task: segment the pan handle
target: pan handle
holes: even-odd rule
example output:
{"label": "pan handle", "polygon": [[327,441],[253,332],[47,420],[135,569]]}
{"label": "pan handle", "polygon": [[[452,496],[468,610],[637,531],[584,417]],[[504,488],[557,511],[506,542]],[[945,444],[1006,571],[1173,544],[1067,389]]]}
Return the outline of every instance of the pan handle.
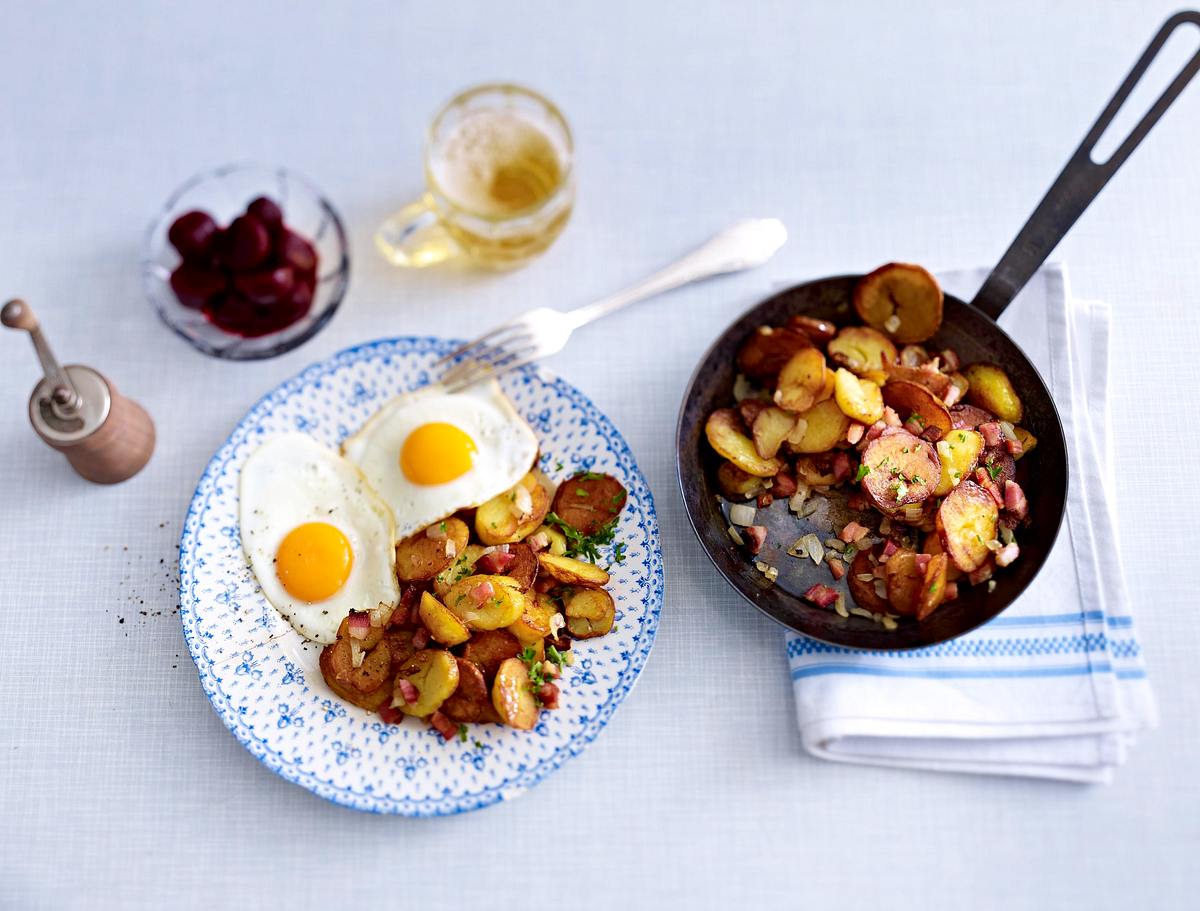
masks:
{"label": "pan handle", "polygon": [[994,320],[998,318],[1103,188],[1200,69],[1200,49],[1193,56],[1107,161],[1098,164],[1090,158],[1094,147],[1175,29],[1188,22],[1200,27],[1200,12],[1182,11],[1170,17],[1159,30],[1026,223],[979,290],[971,304]]}

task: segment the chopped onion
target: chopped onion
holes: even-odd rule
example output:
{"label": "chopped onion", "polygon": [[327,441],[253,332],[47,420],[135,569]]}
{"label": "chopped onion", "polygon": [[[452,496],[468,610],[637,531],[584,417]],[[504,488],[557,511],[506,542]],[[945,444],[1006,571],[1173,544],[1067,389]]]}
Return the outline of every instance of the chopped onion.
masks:
{"label": "chopped onion", "polygon": [[865,582],[869,582],[873,581],[875,577],[873,573],[860,573],[855,575],[858,581]]}
{"label": "chopped onion", "polygon": [[428,526],[425,533],[428,538],[435,540],[439,540],[446,539],[448,535],[448,531],[445,522],[438,522]]}
{"label": "chopped onion", "polygon": [[518,484],[514,489],[514,497],[510,507],[510,512],[519,519],[521,519],[532,514],[533,510],[532,496],[529,490],[522,485]]}
{"label": "chopped onion", "polygon": [[731,525],[728,528],[729,537],[739,546],[744,546],[745,542],[741,535],[735,526]]}
{"label": "chopped onion", "polygon": [[730,507],[729,515],[730,522],[735,525],[746,526],[753,525],[755,521],[756,511],[755,507],[745,504],[735,504]]}
{"label": "chopped onion", "polygon": [[351,640],[351,653],[352,665],[355,669],[362,665],[364,658],[364,653],[360,645],[357,641]]}
{"label": "chopped onion", "polygon": [[809,555],[815,564],[820,565],[824,559],[825,553],[825,549],[820,539],[816,534],[810,533],[802,537]]}
{"label": "chopped onion", "polygon": [[897,629],[898,625],[895,619],[887,615],[881,615],[880,621],[886,631],[894,631]]}
{"label": "chopped onion", "polygon": [[446,556],[452,559],[457,555],[457,547],[456,542],[452,539],[446,537],[445,546],[445,552]]}
{"label": "chopped onion", "polygon": [[839,553],[844,551],[846,544],[837,538],[829,538],[824,540],[824,544],[827,549],[831,549]]}
{"label": "chopped onion", "polygon": [[990,593],[994,591],[996,587],[997,583],[995,579],[990,579],[987,583],[987,591]]}
{"label": "chopped onion", "polygon": [[917,524],[922,520],[924,513],[922,505],[918,503],[905,504],[902,511],[904,521],[910,524]]}
{"label": "chopped onion", "polygon": [[986,542],[987,549],[993,553],[998,553],[1003,547],[1002,543],[997,539],[991,539]]}
{"label": "chopped onion", "polygon": [[369,614],[364,611],[351,610],[348,619],[348,627],[351,638],[357,640],[365,639],[369,633],[371,624]]}
{"label": "chopped onion", "polygon": [[1001,524],[999,528],[999,533],[1001,542],[1006,545],[1011,544],[1015,542],[1015,536],[1013,530],[1005,525]]}
{"label": "chopped onion", "polygon": [[889,333],[893,333],[900,327],[901,323],[899,316],[893,313],[883,324],[884,329]]}
{"label": "chopped onion", "polygon": [[847,610],[845,603],[844,595],[839,593],[834,603],[834,611],[840,616],[844,618],[848,618],[850,614]]}
{"label": "chopped onion", "polygon": [[757,395],[756,391],[753,385],[744,375],[739,373],[735,378],[733,389],[733,394],[735,401],[740,402],[745,399],[752,398]]}
{"label": "chopped onion", "polygon": [[1019,440],[1015,433],[1015,429],[1013,424],[1007,421],[999,421],[999,424],[1005,438],[1014,441]]}
{"label": "chopped onion", "polygon": [[526,541],[535,552],[539,552],[548,548],[550,543],[548,536],[545,532],[539,532],[529,537]]}
{"label": "chopped onion", "polygon": [[556,612],[551,615],[549,623],[550,633],[551,636],[557,638],[559,632],[565,625],[565,619],[561,613]]}
{"label": "chopped onion", "polygon": [[788,549],[787,553],[791,556],[803,559],[807,558],[808,554],[805,537],[797,539]]}
{"label": "chopped onion", "polygon": [[879,531],[881,535],[888,536],[891,532],[891,523],[889,518],[885,516],[880,522]]}
{"label": "chopped onion", "polygon": [[876,580],[874,584],[875,593],[880,599],[887,600],[887,590],[885,582],[882,580]]}

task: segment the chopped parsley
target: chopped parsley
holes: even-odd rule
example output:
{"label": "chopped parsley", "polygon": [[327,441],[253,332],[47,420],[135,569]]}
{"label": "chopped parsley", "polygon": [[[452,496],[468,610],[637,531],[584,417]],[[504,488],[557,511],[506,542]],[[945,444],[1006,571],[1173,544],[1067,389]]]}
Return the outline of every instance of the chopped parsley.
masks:
{"label": "chopped parsley", "polygon": [[997,480],[1003,472],[1003,468],[993,462],[991,462],[986,465],[986,470],[993,480]]}
{"label": "chopped parsley", "polygon": [[857,554],[858,550],[856,546],[850,543],[843,552],[843,558],[847,561],[852,561]]}
{"label": "chopped parsley", "polygon": [[870,467],[865,463],[861,463],[854,477],[854,482],[857,483],[861,482],[870,472]]}
{"label": "chopped parsley", "polygon": [[564,464],[560,461],[559,460],[556,464],[555,469],[557,471],[562,471],[564,467]]}
{"label": "chopped parsley", "polygon": [[468,739],[468,729],[465,723],[460,723],[458,727],[458,735],[461,742],[466,743]]}
{"label": "chopped parsley", "polygon": [[565,665],[565,660],[563,656],[555,646],[551,644],[546,647],[547,660],[561,668]]}
{"label": "chopped parsley", "polygon": [[619,564],[623,562],[626,555],[624,542],[617,542],[613,545],[611,557],[612,557],[609,567],[615,564]]}
{"label": "chopped parsley", "polygon": [[[599,548],[614,544],[616,517],[606,523],[592,535],[586,536],[564,521],[554,512],[549,512],[545,518],[546,525],[558,526],[567,540],[565,556],[581,558],[597,564],[601,556]],[[614,546],[614,559],[617,555],[617,547]],[[623,547],[620,554],[623,556]]]}
{"label": "chopped parsley", "polygon": [[603,478],[604,474],[588,471],[586,471],[576,477],[580,480],[598,480]]}
{"label": "chopped parsley", "polygon": [[441,532],[446,533],[447,531],[447,525],[446,521],[441,521],[439,527]]}
{"label": "chopped parsley", "polygon": [[936,592],[939,586],[938,582],[934,581],[934,582],[930,584],[928,590],[931,594]]}
{"label": "chopped parsley", "polygon": [[581,497],[588,497],[588,491],[584,488],[578,486],[575,490],[576,496]]}

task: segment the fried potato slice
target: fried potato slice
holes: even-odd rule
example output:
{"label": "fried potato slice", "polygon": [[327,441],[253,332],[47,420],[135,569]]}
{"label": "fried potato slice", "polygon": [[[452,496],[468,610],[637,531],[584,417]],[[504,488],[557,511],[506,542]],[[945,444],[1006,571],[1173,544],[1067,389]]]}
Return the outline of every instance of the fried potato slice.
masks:
{"label": "fried potato slice", "polygon": [[538,558],[541,570],[559,582],[568,585],[593,586],[603,586],[609,582],[609,572],[594,564],[565,556],[557,556],[543,552],[538,554]]}
{"label": "fried potato slice", "polygon": [[550,545],[546,548],[547,552],[557,555],[565,555],[567,548],[567,540],[565,534],[558,528],[548,525],[541,525],[535,532],[535,534],[544,534]]}
{"label": "fried potato slice", "polygon": [[755,447],[760,457],[767,459],[774,458],[783,442],[797,426],[797,416],[778,407],[768,406],[759,412],[753,423],[752,434]]}
{"label": "fried potato slice", "polygon": [[396,570],[398,579],[402,582],[428,580],[445,570],[466,547],[469,537],[469,529],[463,521],[455,517],[450,517],[399,542],[396,546]]}
{"label": "fried potato slice", "polygon": [[554,496],[552,509],[561,520],[585,536],[593,535],[619,515],[627,497],[627,491],[620,481],[610,475],[590,472],[580,472],[562,481]]}
{"label": "fried potato slice", "polygon": [[893,611],[904,616],[916,616],[924,575],[917,567],[917,553],[907,549],[899,549],[891,555],[886,564],[886,584],[889,604]]}
{"label": "fried potato slice", "polygon": [[[453,584],[446,597],[445,606],[452,612],[469,628],[475,630],[491,630],[506,627],[515,622],[525,609],[528,600],[520,590],[517,582],[508,576],[500,575],[471,575]],[[483,584],[491,585],[491,593],[481,600],[476,593]]]}
{"label": "fried potato slice", "polygon": [[787,448],[792,452],[805,454],[826,452],[844,439],[851,421],[839,406],[835,399],[829,399],[815,405],[807,411],[799,415],[796,430],[786,441]]}
{"label": "fried potato slice", "polygon": [[484,547],[478,544],[468,544],[455,558],[453,563],[434,577],[432,582],[434,594],[443,600],[448,593],[453,583],[472,574],[475,564],[482,555]]}
{"label": "fried potato slice", "polygon": [[[882,613],[888,610],[888,601],[877,593],[874,576],[875,564],[871,558],[871,553],[866,550],[861,550],[856,554],[847,577],[848,586],[852,597],[859,606],[874,613]],[[875,547],[876,557],[881,548]],[[870,575],[871,579],[861,578]]]}
{"label": "fried potato slice", "polygon": [[511,564],[505,569],[503,574],[514,580],[521,592],[528,592],[536,579],[539,567],[535,551],[527,544],[523,542],[508,545],[509,552],[514,558]]}
{"label": "fried potato slice", "polygon": [[817,348],[808,348],[793,355],[780,371],[773,398],[775,404],[788,411],[800,413],[810,409],[817,401],[818,397],[825,388],[827,370],[824,356]]}
{"label": "fried potato slice", "polygon": [[[725,460],[719,467],[717,473],[717,486],[726,498],[732,500],[742,500],[750,498],[765,489],[764,479],[744,472],[733,463]],[[565,554],[565,538],[564,547],[557,555]],[[555,553],[552,546],[548,552]]]}
{"label": "fried potato slice", "polygon": [[879,386],[870,380],[860,378],[845,368],[839,368],[836,372],[835,399],[838,406],[847,417],[868,426],[884,417],[884,399]]}
{"label": "fried potato slice", "polygon": [[543,595],[527,598],[527,605],[521,616],[506,629],[523,645],[534,645],[550,635],[552,619],[558,612],[552,600]]}
{"label": "fried potato slice", "polygon": [[456,723],[499,723],[499,718],[492,704],[486,680],[481,668],[473,662],[464,658],[457,658],[456,663],[458,670],[458,684],[453,694],[441,705],[440,710],[447,718]]}
{"label": "fried potato slice", "polygon": [[933,495],[942,496],[947,494],[959,483],[970,476],[976,465],[983,449],[984,443],[982,435],[975,430],[952,430],[936,443],[936,449],[941,466],[941,476]]}
{"label": "fried potato slice", "polygon": [[788,321],[788,327],[802,332],[807,336],[814,346],[823,347],[836,335],[838,330],[835,324],[827,320],[801,315],[792,315]]}
{"label": "fried potato slice", "polygon": [[502,722],[511,727],[522,730],[531,730],[536,722],[538,714],[538,707],[532,691],[528,668],[520,658],[510,658],[503,662],[497,672],[492,690],[492,703]]}
{"label": "fried potato slice", "polygon": [[350,641],[347,637],[325,647],[319,657],[319,668],[329,688],[342,699],[370,711],[376,711],[391,698],[391,688],[387,685],[391,676],[391,665],[390,650],[386,642],[380,642],[365,655],[359,668],[353,668]]}
{"label": "fried potato slice", "polygon": [[499,667],[504,661],[521,653],[522,647],[518,640],[509,632],[503,629],[475,632],[463,650],[463,657],[479,666],[488,680],[493,679]]}
{"label": "fried potato slice", "polygon": [[975,363],[961,369],[970,384],[966,396],[967,402],[986,409],[1000,419],[1015,424],[1023,418],[1023,405],[1008,376],[1002,368],[994,364],[984,363]]}
{"label": "fried potato slice", "polygon": [[[935,530],[924,536],[921,552],[934,556],[945,553],[940,536]],[[956,581],[962,577],[963,573],[948,559],[945,579],[949,582]]]}
{"label": "fried potato slice", "polygon": [[919,621],[924,619],[932,613],[944,600],[947,580],[948,558],[944,553],[932,556],[925,570],[914,616]]}
{"label": "fried potato slice", "polygon": [[470,631],[460,618],[429,592],[423,592],[419,607],[419,616],[433,639],[446,646],[454,646],[467,641],[470,636]]}
{"label": "fried potato slice", "polygon": [[888,382],[904,381],[914,383],[923,386],[940,399],[944,398],[952,383],[952,378],[938,371],[927,369],[895,365],[888,369]]}
{"label": "fried potato slice", "polygon": [[564,601],[564,614],[566,618],[566,627],[571,636],[576,639],[584,639],[596,637],[606,634],[611,630],[615,615],[615,605],[610,595],[602,589],[577,589],[567,596]]}
{"label": "fried potato slice", "polygon": [[912,382],[898,380],[887,383],[883,388],[882,397],[884,402],[896,411],[902,421],[907,422],[915,415],[922,430],[934,426],[944,435],[953,429],[953,422],[948,410],[942,401],[926,387]]}
{"label": "fried potato slice", "polygon": [[864,491],[877,508],[890,515],[908,504],[922,502],[931,495],[940,477],[940,464],[931,445],[906,431],[897,429],[883,434],[869,444],[863,454],[862,463],[868,469],[861,482]]}
{"label": "fried potato slice", "polygon": [[961,483],[952,490],[941,503],[936,518],[937,530],[946,553],[958,569],[965,573],[973,572],[984,564],[990,555],[987,543],[997,537],[998,508],[992,496],[980,486],[969,480]]}
{"label": "fried potato slice", "polygon": [[[448,652],[440,649],[424,649],[415,653],[398,671],[391,704],[409,716],[424,717],[434,713],[453,693],[458,686],[459,674],[456,658]],[[412,703],[406,700],[398,683],[401,679],[406,680],[416,688],[417,698]]]}
{"label": "fried potato slice", "polygon": [[782,469],[784,463],[776,458],[765,459],[760,456],[752,440],[742,432],[740,418],[735,409],[718,409],[709,416],[705,428],[706,436],[712,448],[747,474],[759,477],[772,477]]}
{"label": "fried potato slice", "polygon": [[859,376],[884,377],[895,364],[898,356],[895,344],[885,335],[870,327],[855,326],[843,328],[828,346],[829,356],[835,363]]}
{"label": "fried potato slice", "polygon": [[857,312],[864,322],[875,329],[886,333],[893,339],[903,344],[922,342],[933,336],[941,325],[943,314],[943,294],[935,278],[921,266],[912,264],[890,263],[875,270],[862,278],[856,285],[853,302]]}
{"label": "fried potato slice", "polygon": [[805,332],[792,328],[763,326],[758,328],[742,346],[735,357],[739,371],[751,379],[763,384],[770,384],[793,355],[813,345]]}
{"label": "fried potato slice", "polygon": [[1037,445],[1037,438],[1028,430],[1019,426],[1015,426],[1014,432],[1022,446],[1022,451],[1015,457],[1018,459],[1032,451]]}
{"label": "fried potato slice", "polygon": [[550,496],[533,473],[528,473],[514,488],[487,501],[476,509],[475,529],[480,541],[487,545],[514,543],[527,537],[539,527],[550,508]]}
{"label": "fried potato slice", "polygon": [[957,429],[975,429],[981,424],[997,420],[995,416],[983,409],[976,406],[963,404],[952,407],[950,411],[953,427]]}

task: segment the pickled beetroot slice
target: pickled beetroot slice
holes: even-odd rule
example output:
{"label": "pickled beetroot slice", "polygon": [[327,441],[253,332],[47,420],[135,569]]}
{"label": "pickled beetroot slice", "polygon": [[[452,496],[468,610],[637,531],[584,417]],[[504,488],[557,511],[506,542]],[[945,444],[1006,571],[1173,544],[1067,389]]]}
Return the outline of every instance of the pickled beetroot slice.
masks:
{"label": "pickled beetroot slice", "polygon": [[170,284],[178,300],[186,307],[194,309],[202,309],[227,289],[227,279],[223,273],[193,265],[185,262],[171,273]]}
{"label": "pickled beetroot slice", "polygon": [[281,262],[290,265],[298,274],[314,274],[317,268],[318,258],[317,252],[310,242],[294,232],[288,230],[279,237],[276,246],[276,255]]}
{"label": "pickled beetroot slice", "polygon": [[205,212],[193,210],[178,217],[170,226],[168,232],[168,240],[187,262],[199,262],[209,259],[219,232],[216,222]]}
{"label": "pickled beetroot slice", "polygon": [[261,264],[270,253],[271,241],[270,235],[266,227],[259,219],[249,215],[243,215],[234,220],[224,233],[223,244],[223,261],[230,268],[239,272],[252,270]]}
{"label": "pickled beetroot slice", "polygon": [[271,232],[275,232],[283,227],[283,213],[279,205],[269,198],[264,196],[255,199],[247,206],[246,214],[255,217]]}
{"label": "pickled beetroot slice", "polygon": [[235,286],[240,293],[253,302],[259,304],[278,304],[290,297],[295,283],[293,269],[287,265],[280,267],[239,274],[234,281]]}

